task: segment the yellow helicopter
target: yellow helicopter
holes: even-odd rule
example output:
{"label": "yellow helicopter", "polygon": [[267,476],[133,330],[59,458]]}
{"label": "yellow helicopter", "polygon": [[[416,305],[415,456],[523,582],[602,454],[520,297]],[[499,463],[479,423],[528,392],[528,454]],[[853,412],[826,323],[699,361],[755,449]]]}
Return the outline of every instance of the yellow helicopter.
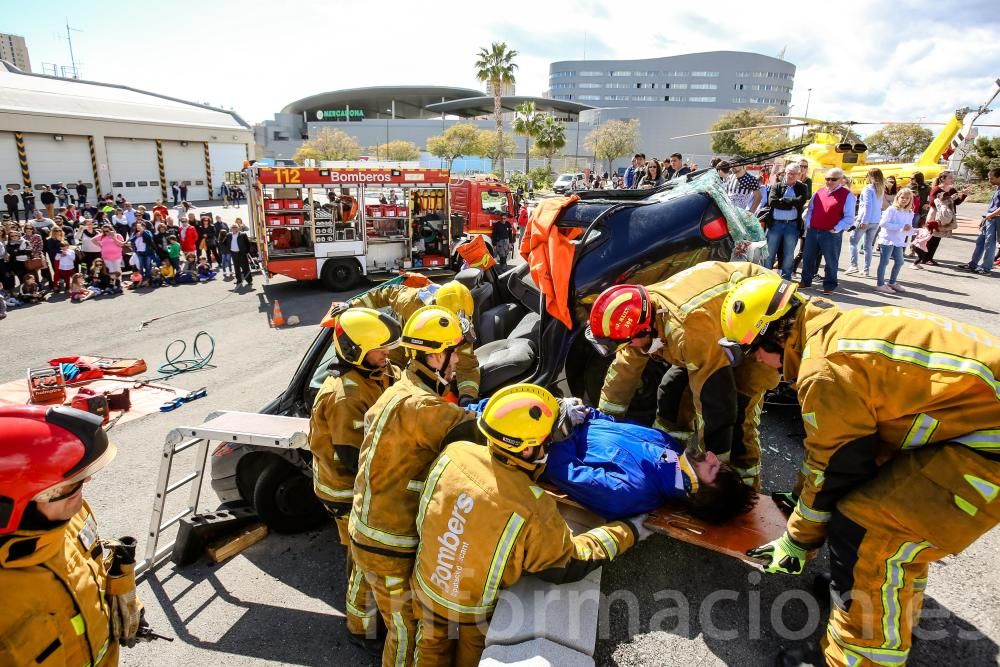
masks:
{"label": "yellow helicopter", "polygon": [[[673,138],[711,135],[752,130],[834,125],[844,127],[844,132],[841,136],[828,132],[816,132],[812,143],[773,153],[800,153],[809,164],[807,176],[812,177],[813,190],[823,187],[825,171],[831,168],[842,168],[849,177],[852,190],[858,192],[866,185],[868,171],[874,167],[879,168],[885,177],[894,176],[899,187],[906,186],[916,172],[921,172],[929,185],[936,176],[948,168],[946,161],[954,152],[964,147],[971,130],[980,116],[990,111],[989,106],[1000,94],[1000,79],[997,80],[998,89],[988,101],[977,109],[966,108],[958,109],[946,123],[918,123],[922,125],[944,125],[921,155],[914,162],[867,162],[868,146],[860,141],[849,141],[847,128],[859,125],[883,125],[902,121],[886,121],[865,123],[853,121],[834,122],[795,116],[774,116],[786,121],[793,120],[799,122],[712,131]],[[962,133],[965,118],[972,111],[976,112],[969,125],[969,131]],[[989,125],[979,127],[996,127]]]}

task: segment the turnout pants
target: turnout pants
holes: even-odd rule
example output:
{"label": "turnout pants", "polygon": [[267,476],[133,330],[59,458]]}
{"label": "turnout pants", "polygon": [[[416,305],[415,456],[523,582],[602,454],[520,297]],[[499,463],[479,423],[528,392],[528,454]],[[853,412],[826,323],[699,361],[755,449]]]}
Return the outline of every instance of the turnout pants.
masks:
{"label": "turnout pants", "polygon": [[410,578],[413,568],[413,557],[404,555],[398,557],[379,554],[368,551],[352,543],[351,549],[355,564],[360,570],[371,590],[377,608],[387,627],[387,634],[382,656],[382,667],[406,667],[412,663],[415,645],[416,621],[412,591],[410,587]]}
{"label": "turnout pants", "polygon": [[831,518],[828,534],[832,580],[832,605],[827,632],[821,644],[828,664],[834,666],[902,665],[907,661],[913,627],[919,622],[929,564],[949,554],[959,553],[1000,521],[1000,460],[960,444],[944,444],[902,453],[880,470],[878,477],[847,495],[838,505]]}
{"label": "turnout pants", "polygon": [[417,644],[414,656],[414,667],[476,667],[480,662],[481,656],[485,648],[485,642],[489,621],[460,623],[446,620],[417,605],[421,615],[417,629]]}
{"label": "turnout pants", "polygon": [[346,566],[347,578],[345,607],[346,627],[350,634],[372,638],[376,636],[376,623],[374,622],[377,612],[373,596],[363,574],[354,562],[347,528],[349,515],[334,517],[341,543],[346,547]]}
{"label": "turnout pants", "polygon": [[[761,453],[759,429],[765,391],[777,387],[778,377],[776,371],[756,362],[746,362],[734,368],[737,391],[737,417],[733,432],[730,452],[716,452],[721,461],[728,463],[738,472],[745,483],[759,492],[761,472]],[[692,393],[689,388],[687,370],[678,366],[671,366],[665,374],[658,391],[658,409],[654,428],[675,435],[686,431],[692,432],[703,426],[702,417],[695,413]]]}

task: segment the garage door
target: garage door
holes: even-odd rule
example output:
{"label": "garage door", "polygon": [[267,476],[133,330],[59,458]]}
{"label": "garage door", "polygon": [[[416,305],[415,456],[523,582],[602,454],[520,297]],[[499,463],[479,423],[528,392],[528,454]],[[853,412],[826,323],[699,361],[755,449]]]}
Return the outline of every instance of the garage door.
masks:
{"label": "garage door", "polygon": [[22,181],[20,167],[16,149],[16,145],[13,132],[0,132],[0,185],[5,195],[7,187],[12,186],[18,189],[22,186]]}
{"label": "garage door", "polygon": [[126,199],[134,204],[145,204],[152,203],[161,198],[155,142],[151,140],[108,138],[106,144],[112,188],[115,195],[121,193]]}
{"label": "garage door", "polygon": [[241,171],[243,163],[246,158],[246,144],[213,143],[209,143],[209,148],[212,177],[212,183],[217,195],[225,177],[225,172],[236,171]]}
{"label": "garage door", "polygon": [[[52,186],[60,182],[68,186],[80,180],[89,184],[93,182],[93,173],[87,136],[26,133],[24,139],[31,177],[36,192],[43,183]],[[60,141],[55,141],[54,136],[62,136]]]}
{"label": "garage door", "polygon": [[186,197],[189,201],[209,200],[207,188],[204,153],[204,145],[200,142],[186,142],[186,147],[182,142],[164,141],[163,146],[165,166],[168,184],[176,181],[180,183],[187,182],[188,186]]}

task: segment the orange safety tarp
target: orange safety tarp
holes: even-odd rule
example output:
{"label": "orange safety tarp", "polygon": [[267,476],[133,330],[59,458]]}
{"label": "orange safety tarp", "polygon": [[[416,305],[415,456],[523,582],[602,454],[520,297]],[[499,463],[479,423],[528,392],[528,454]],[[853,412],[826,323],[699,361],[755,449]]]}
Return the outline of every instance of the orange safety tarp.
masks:
{"label": "orange safety tarp", "polygon": [[535,283],[545,297],[546,311],[572,330],[569,290],[573,261],[574,247],[570,242],[582,235],[582,230],[577,228],[560,228],[555,224],[564,209],[580,199],[576,194],[571,196],[544,199],[534,210],[526,228],[519,251],[529,266],[530,273]]}
{"label": "orange safety tarp", "polygon": [[475,235],[471,241],[458,247],[457,251],[470,268],[477,268],[485,272],[497,264],[495,260],[490,254],[482,235]]}

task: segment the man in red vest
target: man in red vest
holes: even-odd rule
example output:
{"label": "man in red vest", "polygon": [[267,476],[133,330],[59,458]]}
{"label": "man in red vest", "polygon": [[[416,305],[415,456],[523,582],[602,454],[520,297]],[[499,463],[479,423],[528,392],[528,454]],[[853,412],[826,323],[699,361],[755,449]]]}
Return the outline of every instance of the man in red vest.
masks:
{"label": "man in red vest", "polygon": [[842,233],[853,226],[856,204],[856,197],[843,182],[845,175],[843,169],[833,168],[826,172],[826,187],[816,191],[811,200],[804,218],[807,229],[804,246],[804,254],[800,288],[809,288],[817,269],[817,255],[821,252],[826,266],[823,284],[823,294],[830,294],[837,288],[838,265],[842,244]]}

